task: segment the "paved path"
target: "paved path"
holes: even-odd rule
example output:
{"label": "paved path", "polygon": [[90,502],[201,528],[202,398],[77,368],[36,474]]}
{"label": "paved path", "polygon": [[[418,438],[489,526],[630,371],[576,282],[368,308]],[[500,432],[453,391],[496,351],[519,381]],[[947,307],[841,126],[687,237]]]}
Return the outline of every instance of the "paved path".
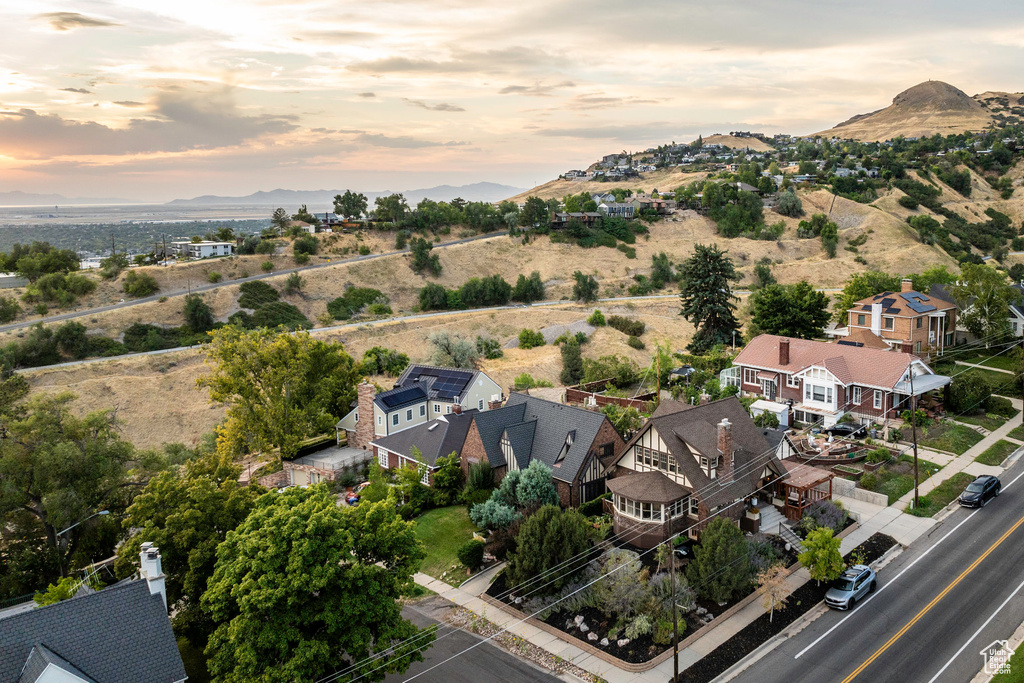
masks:
{"label": "paved path", "polygon": [[1015,375],[1015,372],[994,367],[964,362],[956,359],[955,364],[958,365],[1001,373],[1011,375]]}

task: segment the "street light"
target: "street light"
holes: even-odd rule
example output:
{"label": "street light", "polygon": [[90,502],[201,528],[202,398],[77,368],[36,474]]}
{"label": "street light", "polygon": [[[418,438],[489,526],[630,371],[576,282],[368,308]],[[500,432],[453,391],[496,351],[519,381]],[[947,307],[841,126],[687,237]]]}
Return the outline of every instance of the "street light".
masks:
{"label": "street light", "polygon": [[58,559],[61,575],[63,578],[65,575],[63,564],[63,560],[61,556],[61,552],[59,546],[61,536],[81,524],[95,517],[108,515],[110,514],[109,510],[104,509],[95,513],[56,533]]}

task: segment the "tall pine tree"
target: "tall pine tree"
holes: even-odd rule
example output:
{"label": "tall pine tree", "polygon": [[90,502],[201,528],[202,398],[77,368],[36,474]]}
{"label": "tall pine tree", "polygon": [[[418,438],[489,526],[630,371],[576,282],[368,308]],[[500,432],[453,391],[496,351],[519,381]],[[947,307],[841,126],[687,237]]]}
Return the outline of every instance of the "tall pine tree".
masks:
{"label": "tall pine tree", "polygon": [[733,263],[717,245],[708,246],[697,244],[693,255],[679,267],[681,314],[697,328],[693,338],[687,348],[693,353],[703,353],[718,344],[729,344],[732,340],[734,331],[738,333],[739,325],[734,314],[736,297],[731,293],[730,282],[738,279]]}

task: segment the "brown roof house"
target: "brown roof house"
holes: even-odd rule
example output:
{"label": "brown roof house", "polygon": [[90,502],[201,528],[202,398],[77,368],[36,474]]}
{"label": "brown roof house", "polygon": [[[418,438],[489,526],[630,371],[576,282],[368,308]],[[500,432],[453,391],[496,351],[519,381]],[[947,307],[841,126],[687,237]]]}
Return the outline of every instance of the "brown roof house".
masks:
{"label": "brown roof house", "polygon": [[470,464],[485,461],[491,464],[497,482],[510,470],[527,468],[533,460],[539,460],[551,468],[554,481],[562,505],[576,507],[605,493],[605,470],[624,446],[624,441],[604,414],[513,392],[504,407],[474,414],[462,451],[462,465],[467,474]]}
{"label": "brown roof house", "polygon": [[791,420],[831,427],[848,412],[865,424],[893,417],[905,408],[911,392],[918,394],[944,386],[950,379],[935,374],[922,359],[911,353],[897,352],[839,343],[831,343],[763,334],[750,341],[734,360],[733,365],[720,373],[721,384],[739,386],[743,395],[757,395],[789,407]]}
{"label": "brown roof house", "polygon": [[848,345],[882,348],[918,355],[936,354],[941,355],[947,346],[952,346],[955,339],[957,307],[951,302],[936,295],[935,289],[930,295],[914,291],[911,279],[903,279],[900,292],[885,292],[857,301],[847,312],[847,326],[826,332],[831,336]]}
{"label": "brown roof house", "polygon": [[619,537],[640,548],[650,548],[681,532],[696,539],[712,516],[723,516],[737,521],[744,516],[747,501],[760,494],[767,499],[772,483],[784,476],[785,471],[775,455],[775,447],[768,442],[735,396],[694,407],[675,401],[663,401],[642,429],[627,443],[623,452],[608,469],[607,487],[613,494],[612,505],[615,531]]}

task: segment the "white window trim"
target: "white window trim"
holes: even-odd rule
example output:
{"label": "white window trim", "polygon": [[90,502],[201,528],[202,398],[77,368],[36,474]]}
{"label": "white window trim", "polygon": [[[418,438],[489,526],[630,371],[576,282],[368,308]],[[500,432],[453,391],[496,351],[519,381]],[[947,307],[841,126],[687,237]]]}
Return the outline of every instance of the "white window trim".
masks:
{"label": "white window trim", "polygon": [[800,378],[793,375],[787,375],[786,383],[787,387],[792,388],[800,388]]}
{"label": "white window trim", "polygon": [[440,404],[435,403],[433,406],[434,410],[434,413],[439,414],[441,413],[441,408]]}
{"label": "white window trim", "polygon": [[757,385],[758,383],[757,378],[758,370],[754,368],[748,368],[744,367],[743,370],[743,384]]}
{"label": "white window trim", "polygon": [[452,406],[450,404],[446,406],[446,414],[451,414],[452,410]]}
{"label": "white window trim", "polygon": [[873,401],[873,409],[882,409],[883,399],[883,392],[879,390],[874,390]]}
{"label": "white window trim", "polygon": [[429,467],[422,467],[423,471],[420,482],[424,485],[429,485],[430,481],[429,480]]}
{"label": "white window trim", "polygon": [[420,417],[425,417],[426,413],[426,406],[425,404],[421,404],[419,414],[420,412]]}
{"label": "white window trim", "polygon": [[397,426],[399,425],[400,417],[399,413],[395,412],[392,416],[392,426]]}
{"label": "white window trim", "polygon": [[388,467],[388,453],[385,449],[378,448],[377,450],[378,462],[379,466],[385,469],[389,468]]}
{"label": "white window trim", "polygon": [[379,415],[377,417],[377,422],[378,426],[382,426],[383,424],[383,416]]}
{"label": "white window trim", "polygon": [[860,386],[855,386],[851,388],[851,393],[852,395],[851,400],[854,405],[860,405],[862,401],[862,390]]}

